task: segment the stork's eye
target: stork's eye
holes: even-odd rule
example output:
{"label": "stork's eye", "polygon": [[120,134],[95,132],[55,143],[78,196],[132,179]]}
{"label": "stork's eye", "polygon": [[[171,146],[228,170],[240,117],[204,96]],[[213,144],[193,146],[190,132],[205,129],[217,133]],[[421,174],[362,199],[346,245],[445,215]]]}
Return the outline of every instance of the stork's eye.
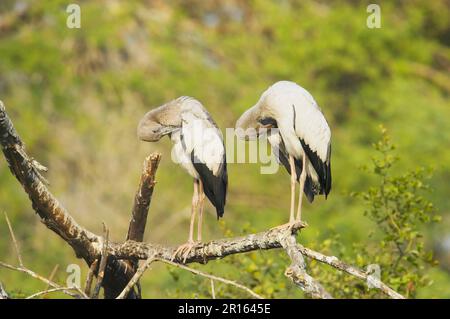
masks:
{"label": "stork's eye", "polygon": [[264,118],[259,118],[258,121],[261,125],[266,126],[270,126],[276,128],[277,126],[277,122],[274,118],[270,117],[262,117]]}

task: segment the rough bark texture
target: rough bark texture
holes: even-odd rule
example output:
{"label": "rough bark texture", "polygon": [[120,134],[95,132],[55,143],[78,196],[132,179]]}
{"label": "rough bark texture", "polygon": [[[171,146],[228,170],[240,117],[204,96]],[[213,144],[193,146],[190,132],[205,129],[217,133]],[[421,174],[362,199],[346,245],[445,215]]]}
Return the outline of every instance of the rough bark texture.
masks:
{"label": "rough bark texture", "polygon": [[145,159],[140,182],[134,201],[131,220],[126,240],[131,240],[139,242],[143,242],[148,213],[155,184],[155,174],[161,158],[161,154],[152,154]]}
{"label": "rough bark texture", "polygon": [[[75,253],[78,258],[83,258],[89,266],[93,263],[95,259],[100,257],[101,238],[77,224],[75,220],[70,216],[66,210],[50,192],[41,178],[38,167],[35,161],[26,154],[24,146],[21,140],[7,114],[3,104],[0,100],[0,141],[5,158],[12,173],[20,183],[28,195],[32,203],[32,207],[46,226],[58,235],[72,247]],[[134,274],[133,269],[126,263],[111,256],[108,261],[103,282],[105,297],[110,298],[115,298],[123,289]],[[133,291],[129,297],[134,298]]]}
{"label": "rough bark texture", "polygon": [[[135,196],[132,212],[132,216],[130,222],[126,240],[132,240],[138,242],[143,242],[147,222],[147,218],[155,184],[156,184],[155,175],[161,158],[161,154],[152,154],[145,159],[143,166],[143,172],[142,172],[138,190]],[[128,263],[135,273],[136,272],[139,264],[139,260],[135,258],[128,261]],[[141,287],[139,281],[136,286],[137,290],[135,294],[137,298],[141,299]]]}
{"label": "rough bark texture", "polygon": [[[257,250],[265,250],[279,248],[283,248],[283,241],[287,234],[295,233],[306,225],[299,223],[293,227],[291,232],[287,229],[274,229],[254,234],[250,234],[245,236],[215,240],[205,243],[201,243],[192,249],[186,259],[186,264],[195,262],[200,263],[205,263],[211,260],[220,259],[233,254],[249,252]],[[112,243],[111,246],[110,254],[119,259],[137,258],[142,260],[150,258],[157,258],[170,260],[174,253],[177,247],[172,247],[149,243],[143,243],[131,241],[127,241],[123,243]],[[173,261],[181,263],[183,258],[177,257]]]}
{"label": "rough bark texture", "polygon": [[303,256],[301,252],[297,247],[297,243],[294,235],[290,235],[285,237],[282,241],[283,247],[284,247],[292,262],[285,272],[285,275],[292,280],[292,282],[298,286],[303,290],[308,292],[314,298],[327,299],[331,299],[332,297],[324,288],[324,287],[306,272],[306,264]]}

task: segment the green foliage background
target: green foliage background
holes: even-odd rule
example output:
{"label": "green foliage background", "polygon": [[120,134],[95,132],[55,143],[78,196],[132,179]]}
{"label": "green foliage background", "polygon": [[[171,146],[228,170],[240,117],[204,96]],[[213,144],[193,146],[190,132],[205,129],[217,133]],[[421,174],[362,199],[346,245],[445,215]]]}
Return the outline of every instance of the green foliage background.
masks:
{"label": "green foliage background", "polygon": [[[135,133],[137,121],[149,109],[181,95],[193,95],[205,104],[221,128],[232,127],[241,112],[253,105],[263,90],[277,80],[294,80],[313,94],[329,121],[333,134],[333,192],[327,201],[318,198],[312,205],[305,204],[304,217],[310,226],[298,237],[303,244],[340,257],[361,267],[377,262],[390,265],[383,257],[396,250],[388,244],[417,235],[424,244],[424,251],[435,251],[440,266],[425,268],[422,266],[415,268],[406,262],[395,272],[388,266],[381,273],[395,281],[390,283],[405,292],[410,282],[421,282],[410,297],[450,297],[450,253],[443,248],[445,240],[449,241],[450,111],[448,96],[450,88],[449,14],[448,1],[391,1],[381,3],[382,26],[380,29],[368,29],[366,8],[370,1],[300,1],[301,0],[201,1],[76,1],[81,6],[81,29],[66,28],[67,5],[73,1],[0,1],[0,95],[30,154],[51,169],[47,176],[52,190],[81,225],[101,234],[102,220],[110,227],[113,240],[124,240],[143,159],[151,151],[163,152],[163,161],[158,172],[158,183],[152,203],[145,240],[173,245],[186,240],[193,181],[170,160],[170,142],[166,139],[156,144],[138,142]],[[259,164],[229,164],[230,186],[224,222],[217,223],[209,205],[205,219],[205,240],[260,230],[285,222],[288,216],[289,180],[284,170],[275,175],[260,175]],[[8,213],[20,242],[26,265],[42,274],[49,274],[56,264],[60,267],[55,278],[64,283],[68,264],[77,263],[88,272],[82,261],[76,259],[71,249],[39,223],[25,194],[0,159],[0,210]],[[203,269],[247,284],[263,296],[295,298],[303,295],[282,276],[288,260],[279,252],[258,252],[213,263]],[[361,166],[370,166],[375,150],[370,146],[380,139],[379,124],[384,124],[398,148],[396,162],[384,157],[376,165],[390,163],[389,183],[403,190],[400,195],[389,192],[393,203],[405,204],[412,198],[405,194],[422,195],[422,176],[414,170],[418,167],[434,170],[428,182],[431,191],[423,194],[426,199],[414,206],[401,206],[402,233],[380,232],[385,225],[378,217],[390,211],[378,209],[380,170],[360,170]],[[209,281],[157,264],[143,279],[144,297],[209,297]],[[328,284],[337,297],[378,297],[327,267],[311,263],[311,271]],[[42,283],[0,268],[0,281],[19,297],[44,288]],[[0,222],[0,260],[15,263],[14,251],[4,222]],[[428,223],[421,227],[429,199],[442,217],[442,223]],[[242,292],[216,284],[218,297],[246,296]],[[422,267],[428,280],[415,270]],[[338,279],[342,287],[330,284]]]}

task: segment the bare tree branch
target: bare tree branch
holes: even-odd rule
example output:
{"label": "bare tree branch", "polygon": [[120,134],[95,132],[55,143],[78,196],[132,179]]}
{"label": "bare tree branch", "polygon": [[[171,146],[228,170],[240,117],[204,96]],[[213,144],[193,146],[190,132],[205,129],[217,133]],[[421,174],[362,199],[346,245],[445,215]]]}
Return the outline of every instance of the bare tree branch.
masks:
{"label": "bare tree branch", "polygon": [[[129,226],[129,228],[126,239],[141,242],[143,241],[147,220],[148,213],[155,184],[156,185],[155,176],[161,157],[159,153],[149,155],[144,161],[143,168],[138,189],[138,190],[135,196],[132,212],[132,217]],[[129,261],[130,266],[134,272],[138,269],[138,259],[133,259]],[[137,292],[134,294],[140,299],[141,297],[140,283],[136,282]]]}
{"label": "bare tree branch", "polygon": [[52,278],[48,279],[36,273],[25,267],[25,266],[22,260],[20,250],[11,224],[6,213],[5,212],[5,217],[9,230],[12,240],[14,244],[16,254],[19,262],[19,266],[17,267],[8,264],[0,261],[0,266],[9,269],[18,271],[29,275],[46,283],[47,285],[46,291],[50,287],[57,288],[61,290],[65,293],[71,296],[76,298],[80,298],[80,295],[72,294],[69,290],[61,289],[62,287],[52,281]]}
{"label": "bare tree branch", "polygon": [[[254,251],[283,248],[282,242],[286,235],[286,229],[271,229],[271,230],[239,237],[215,240],[205,243],[200,243],[191,250],[186,259],[186,263],[198,262],[199,263],[205,263],[211,260],[223,258],[230,255]],[[123,243],[111,243],[110,254],[119,259],[123,259],[136,258],[144,260],[154,256],[161,259],[170,260],[177,247],[164,246],[150,243],[140,243],[132,241],[127,241]],[[291,229],[293,234],[305,226],[302,222],[295,224]],[[182,263],[183,258],[175,258],[174,262]]]}
{"label": "bare tree branch", "polygon": [[118,297],[117,299],[123,299],[131,288],[136,284],[150,265],[152,263],[155,261],[159,261],[176,267],[181,269],[186,270],[194,274],[207,278],[211,280],[211,284],[213,297],[215,299],[214,285],[213,281],[219,281],[226,284],[234,286],[245,291],[251,295],[255,298],[259,299],[263,299],[263,297],[257,294],[247,287],[243,285],[227,279],[200,271],[172,261],[158,258],[151,257],[146,260],[139,268],[135,275],[124,290]]}
{"label": "bare tree branch", "polygon": [[[26,274],[41,281],[54,288],[62,288],[61,286],[53,282],[42,276],[27,268],[23,267],[16,267],[6,263],[0,261],[0,266],[8,269],[21,272]],[[80,295],[75,294],[67,290],[63,290],[64,293],[72,297],[76,298],[80,298]]]}
{"label": "bare tree branch", "polygon": [[63,292],[67,291],[74,290],[80,293],[81,297],[82,295],[84,299],[88,299],[88,297],[85,293],[81,291],[79,287],[59,287],[61,288],[57,288],[47,289],[43,291],[38,292],[27,297],[24,299],[31,299],[35,298],[39,296],[44,296],[49,293],[54,292]]}
{"label": "bare tree branch", "polygon": [[[282,229],[270,229],[272,230],[240,237],[212,241],[207,243],[203,243],[195,247],[188,256],[185,263],[190,263],[194,262],[205,263],[211,260],[223,258],[230,255],[260,250],[264,250],[282,248],[286,243],[286,238],[293,239]],[[176,249],[176,247],[169,247],[147,243],[138,243],[130,241],[121,244],[113,243],[111,249],[111,254],[119,258],[131,258],[146,259],[150,257],[167,260],[171,260],[171,257]],[[303,255],[321,262],[326,263],[333,267],[346,272],[360,279],[367,280],[368,276],[365,272],[354,267],[341,262],[335,257],[327,256],[297,244],[295,248]],[[305,277],[306,272],[300,270],[296,267],[291,267],[287,269],[286,274],[292,280],[301,287],[305,285],[308,287],[306,292],[316,297],[330,298],[331,296],[309,275]],[[379,282],[377,287],[388,296],[392,298],[405,298],[396,292],[383,283]],[[293,227],[294,234],[304,226],[301,222]],[[288,255],[293,259],[291,255],[296,256],[297,264],[301,264],[296,254],[287,249]],[[293,247],[291,243],[288,247]],[[180,262],[180,260],[174,260]]]}
{"label": "bare tree branch", "polygon": [[155,184],[156,185],[155,176],[161,157],[159,153],[149,155],[144,161],[143,169],[138,190],[135,196],[131,219],[126,240],[131,240],[139,242],[143,241],[149,208]]}
{"label": "bare tree branch", "polygon": [[[83,258],[89,266],[96,260],[104,256],[102,252],[105,247],[102,237],[97,235],[78,225],[65,209],[51,193],[40,177],[39,172],[40,168],[36,161],[26,154],[24,146],[7,114],[4,105],[0,102],[0,144],[11,171],[27,193],[34,209],[46,226],[57,234],[73,248],[78,258]],[[294,245],[295,240],[294,235],[306,225],[299,223],[292,228],[291,234],[282,229],[272,229],[267,231],[240,237],[217,240],[197,245],[189,254],[186,259],[186,263],[198,262],[203,263],[228,256],[252,251],[284,248],[293,262],[285,273],[306,292],[314,297],[327,298],[331,297],[317,282],[306,273],[302,255],[315,259],[364,280],[370,279],[365,272],[338,261],[333,257],[326,256],[298,245]],[[128,240],[123,243],[110,243],[106,245],[109,257],[105,267],[105,275],[102,284],[104,288],[106,298],[124,297],[123,291],[131,284],[130,289],[134,286],[150,262],[136,272],[134,267],[130,267],[128,261],[156,259],[166,262],[170,261],[176,248]],[[143,220],[147,213],[152,189],[147,195],[148,204],[139,200],[133,211],[142,212],[134,216],[129,229],[143,237],[143,229],[135,226],[137,218]],[[404,298],[379,281],[375,281],[379,286],[382,292],[393,298]],[[23,268],[15,267],[0,262],[0,266],[27,273],[48,283],[49,281]],[[49,286],[55,288],[63,288],[53,283]],[[130,290],[127,297],[136,297]],[[76,297],[81,296],[69,292]],[[298,248],[298,253],[292,247]],[[177,258],[176,262],[181,263]]]}
{"label": "bare tree branch", "polygon": [[[230,285],[234,286],[245,291],[255,298],[258,299],[264,299],[263,297],[257,294],[247,287],[243,285],[227,279],[217,276],[213,275],[194,269],[178,263],[173,262],[169,260],[155,258],[154,260],[163,262],[164,263],[186,270],[192,273],[209,279],[213,281],[217,281]],[[213,289],[214,286],[212,282],[212,284],[211,283]]]}
{"label": "bare tree branch", "polygon": [[313,298],[327,299],[331,299],[332,297],[323,287],[320,283],[319,283],[312,277],[306,272],[306,264],[303,257],[301,253],[297,248],[297,244],[295,236],[291,234],[287,233],[287,235],[282,241],[283,247],[290,258],[292,263],[288,268],[284,274],[289,278],[306,293]]}
{"label": "bare tree branch", "polygon": [[[9,167],[12,173],[17,179],[28,195],[32,203],[33,208],[39,216],[42,222],[50,229],[57,234],[72,247],[75,253],[78,258],[83,258],[89,266],[101,255],[101,237],[94,234],[77,224],[75,220],[70,216],[66,210],[50,192],[40,177],[39,169],[36,165],[37,162],[26,154],[24,145],[14,127],[6,112],[4,104],[0,101],[0,143]],[[134,271],[126,262],[111,258],[106,269],[105,278],[103,282],[106,298],[114,298],[122,291],[133,275]],[[131,294],[130,298],[135,297]]]}
{"label": "bare tree branch", "polygon": [[347,264],[341,261],[335,256],[327,256],[298,244],[297,243],[297,248],[303,255],[318,261],[329,265],[337,269],[345,272],[355,277],[371,283],[373,287],[375,287],[388,296],[394,299],[405,299],[405,297],[398,293],[382,282],[378,279],[355,267]]}
{"label": "bare tree branch", "polygon": [[123,299],[127,296],[129,292],[139,281],[139,280],[150,265],[155,259],[151,257],[150,257],[140,266],[130,281],[124,289],[119,295],[116,299]]}
{"label": "bare tree branch", "polygon": [[94,275],[94,271],[95,273],[97,270],[98,263],[98,259],[91,264],[86,280],[85,285],[85,289],[84,291],[87,296],[90,296],[91,294],[91,288]]}

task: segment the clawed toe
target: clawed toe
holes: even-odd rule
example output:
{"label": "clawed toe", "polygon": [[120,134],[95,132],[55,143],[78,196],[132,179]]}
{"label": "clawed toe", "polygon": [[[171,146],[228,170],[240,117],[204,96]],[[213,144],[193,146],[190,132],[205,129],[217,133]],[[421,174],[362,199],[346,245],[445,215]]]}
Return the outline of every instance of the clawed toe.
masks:
{"label": "clawed toe", "polygon": [[271,228],[270,230],[286,230],[290,232],[292,232],[295,226],[296,226],[300,223],[302,223],[302,222],[298,220],[294,220],[284,224],[277,226]]}
{"label": "clawed toe", "polygon": [[292,222],[288,222],[290,223],[287,223],[273,227],[269,230],[277,230],[292,229],[292,226],[296,223]]}
{"label": "clawed toe", "polygon": [[185,263],[190,253],[198,243],[191,241],[179,246],[174,253],[171,258],[171,261],[175,261],[173,260],[177,258],[181,258],[183,259],[183,263]]}

